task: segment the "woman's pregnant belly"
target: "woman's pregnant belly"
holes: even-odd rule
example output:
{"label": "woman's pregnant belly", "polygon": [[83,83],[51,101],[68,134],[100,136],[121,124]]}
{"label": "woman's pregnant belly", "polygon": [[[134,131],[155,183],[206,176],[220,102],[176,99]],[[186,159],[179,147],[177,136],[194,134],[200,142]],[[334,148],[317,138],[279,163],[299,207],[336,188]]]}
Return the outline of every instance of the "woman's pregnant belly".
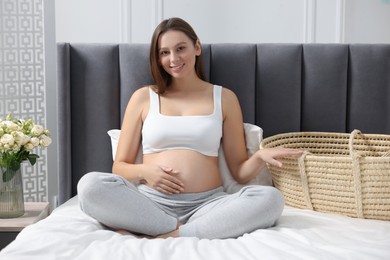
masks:
{"label": "woman's pregnant belly", "polygon": [[143,162],[145,164],[164,166],[172,168],[179,173],[175,176],[184,183],[184,193],[190,193],[207,191],[218,187],[222,185],[221,177],[218,165],[218,158],[214,157],[206,156],[195,151],[189,150],[168,150],[162,152],[144,155]]}

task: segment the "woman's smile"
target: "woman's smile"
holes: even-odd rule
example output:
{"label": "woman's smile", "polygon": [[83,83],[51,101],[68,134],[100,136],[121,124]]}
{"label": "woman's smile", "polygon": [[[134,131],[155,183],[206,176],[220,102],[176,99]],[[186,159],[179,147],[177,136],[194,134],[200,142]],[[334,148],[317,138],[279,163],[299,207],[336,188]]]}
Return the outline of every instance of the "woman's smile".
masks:
{"label": "woman's smile", "polygon": [[179,65],[170,65],[170,67],[172,71],[172,72],[177,73],[179,73],[181,71],[185,64],[181,64]]}

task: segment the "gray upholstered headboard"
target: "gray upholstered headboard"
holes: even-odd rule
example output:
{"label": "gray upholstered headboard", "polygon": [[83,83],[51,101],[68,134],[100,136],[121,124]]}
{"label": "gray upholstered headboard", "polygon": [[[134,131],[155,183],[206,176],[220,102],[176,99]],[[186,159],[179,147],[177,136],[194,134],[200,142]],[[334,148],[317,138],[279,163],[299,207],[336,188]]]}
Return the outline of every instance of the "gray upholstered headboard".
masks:
{"label": "gray upholstered headboard", "polygon": [[[254,123],[262,127],[266,136],[293,131],[320,131],[349,132],[356,128],[366,133],[379,133],[390,134],[390,45],[296,44],[204,44],[203,51],[205,74],[212,83],[230,88],[238,95],[242,108],[245,122]],[[112,163],[110,143],[107,130],[120,127],[121,121],[125,107],[133,91],[146,84],[152,84],[148,64],[148,44],[79,44],[59,43],[58,49],[59,127],[60,167],[60,204],[75,194],[77,182],[82,175],[90,171],[110,171]]]}

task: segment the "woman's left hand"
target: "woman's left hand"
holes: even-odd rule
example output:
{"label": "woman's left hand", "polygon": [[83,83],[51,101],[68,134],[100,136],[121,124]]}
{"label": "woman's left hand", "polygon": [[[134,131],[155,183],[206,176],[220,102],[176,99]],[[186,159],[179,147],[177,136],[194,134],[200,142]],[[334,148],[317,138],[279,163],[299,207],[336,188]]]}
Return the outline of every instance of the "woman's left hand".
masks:
{"label": "woman's left hand", "polygon": [[289,148],[278,147],[274,148],[267,148],[261,149],[257,152],[260,158],[266,163],[268,163],[274,166],[281,167],[282,167],[282,162],[278,160],[278,158],[287,157],[297,157],[301,156],[303,152],[302,150],[293,149]]}

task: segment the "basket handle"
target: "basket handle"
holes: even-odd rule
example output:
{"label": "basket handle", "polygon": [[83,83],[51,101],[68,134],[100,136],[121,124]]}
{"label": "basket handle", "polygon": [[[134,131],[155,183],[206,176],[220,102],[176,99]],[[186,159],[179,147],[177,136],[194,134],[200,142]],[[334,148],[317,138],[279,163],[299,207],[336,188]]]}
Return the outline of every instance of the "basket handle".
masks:
{"label": "basket handle", "polygon": [[[360,130],[355,129],[355,130],[352,131],[350,135],[349,142],[349,150],[351,157],[353,153],[354,153],[358,154],[357,153],[353,148],[353,142],[356,138],[358,134],[363,135]],[[387,151],[387,152],[380,156],[382,157],[386,157],[390,156],[390,150]]]}
{"label": "basket handle", "polygon": [[303,154],[298,158],[299,174],[300,172],[301,181],[303,192],[304,198],[308,209],[313,210],[313,206],[311,201],[310,196],[307,176],[305,168],[305,159],[308,154],[310,154],[310,152],[308,151],[304,151]]}
{"label": "basket handle", "polygon": [[349,140],[349,150],[351,157],[353,154],[357,154],[357,153],[353,148],[353,141],[356,139],[357,135],[362,134],[360,130],[355,129],[351,132]]}
{"label": "basket handle", "polygon": [[362,218],[364,217],[363,213],[362,196],[361,179],[360,158],[360,154],[353,149],[353,142],[356,137],[358,134],[362,134],[360,130],[355,129],[352,132],[349,139],[349,147],[350,155],[352,159],[352,169],[354,178],[355,198],[355,204],[357,212],[357,216],[358,218]]}

